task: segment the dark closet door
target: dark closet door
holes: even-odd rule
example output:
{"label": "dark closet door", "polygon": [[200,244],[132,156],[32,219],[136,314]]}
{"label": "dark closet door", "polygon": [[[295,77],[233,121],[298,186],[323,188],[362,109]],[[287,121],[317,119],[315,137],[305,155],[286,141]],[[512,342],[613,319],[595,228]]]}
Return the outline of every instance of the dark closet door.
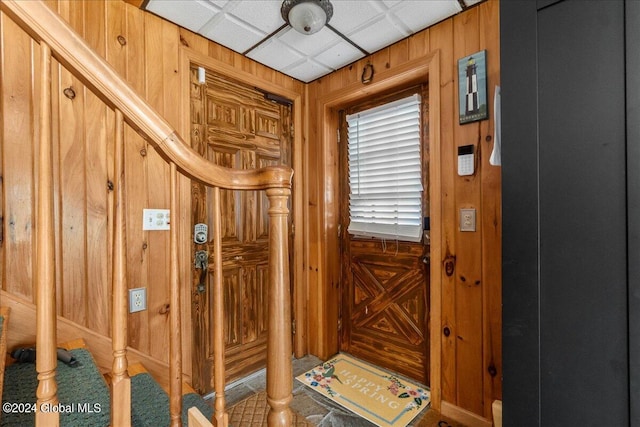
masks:
{"label": "dark closet door", "polygon": [[[503,273],[504,421],[506,426],[625,426],[638,424],[638,315],[640,250],[636,248],[640,233],[634,219],[640,220],[638,138],[631,133],[640,116],[628,109],[637,101],[637,76],[630,79],[628,56],[637,54],[639,38],[625,40],[625,19],[631,19],[637,1],[535,1],[501,1],[501,54],[503,150]],[[635,89],[635,100],[628,94]]]}

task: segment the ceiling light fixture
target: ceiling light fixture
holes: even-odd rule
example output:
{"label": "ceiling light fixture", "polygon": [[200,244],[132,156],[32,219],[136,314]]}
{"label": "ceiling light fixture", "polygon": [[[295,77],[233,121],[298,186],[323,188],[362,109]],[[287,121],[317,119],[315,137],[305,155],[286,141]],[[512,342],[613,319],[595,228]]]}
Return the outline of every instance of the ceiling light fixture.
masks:
{"label": "ceiling light fixture", "polygon": [[323,28],[329,21],[333,14],[333,7],[329,0],[284,0],[281,7],[281,15],[286,22],[297,31],[306,35],[314,34]]}

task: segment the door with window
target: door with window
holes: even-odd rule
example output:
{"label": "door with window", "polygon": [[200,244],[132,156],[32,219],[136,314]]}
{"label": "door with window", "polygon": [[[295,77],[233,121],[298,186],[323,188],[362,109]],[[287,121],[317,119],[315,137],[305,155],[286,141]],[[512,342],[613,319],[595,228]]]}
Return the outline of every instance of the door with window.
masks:
{"label": "door with window", "polygon": [[424,244],[423,235],[428,210],[427,161],[428,155],[426,151],[428,94],[426,86],[404,91],[342,112],[340,133],[342,298],[340,318],[340,350],[387,369],[398,372],[428,384],[429,360],[428,332],[429,294],[428,259],[429,247]]}
{"label": "door with window", "polygon": [[[222,229],[222,256],[225,322],[224,326],[225,348],[225,372],[227,383],[264,367],[266,363],[267,331],[268,253],[268,200],[264,191],[242,191],[220,190]],[[191,95],[192,145],[203,157],[220,166],[237,169],[253,169],[282,164],[291,165],[292,118],[290,105],[267,100],[263,92],[228,77],[206,70],[206,84],[198,84],[197,70],[194,66],[191,71]],[[212,316],[214,268],[214,251],[213,236],[210,232],[205,243],[194,245],[194,251],[206,251],[209,262],[204,272],[196,267],[193,271],[192,316],[194,324],[194,386],[204,394],[213,390],[213,353],[212,332],[216,325]],[[213,230],[212,196],[211,189],[193,181],[192,186],[193,224],[206,223],[209,231]]]}

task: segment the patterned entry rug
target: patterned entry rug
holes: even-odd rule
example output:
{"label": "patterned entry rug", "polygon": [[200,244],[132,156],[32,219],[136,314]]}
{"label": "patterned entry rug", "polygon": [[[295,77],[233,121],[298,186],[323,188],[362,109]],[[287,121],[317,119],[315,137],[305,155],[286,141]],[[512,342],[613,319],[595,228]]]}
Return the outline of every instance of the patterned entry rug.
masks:
{"label": "patterned entry rug", "polygon": [[340,405],[366,419],[380,427],[404,427],[409,423],[430,404],[430,391],[424,387],[388,372],[345,354],[340,354],[332,359],[296,377],[297,380]]}
{"label": "patterned entry rug", "polygon": [[[266,398],[266,392],[262,391],[247,398],[227,408],[229,419],[229,425],[232,427],[267,427],[267,416],[269,408]],[[310,423],[301,415],[292,410],[292,427],[313,427],[313,424]]]}

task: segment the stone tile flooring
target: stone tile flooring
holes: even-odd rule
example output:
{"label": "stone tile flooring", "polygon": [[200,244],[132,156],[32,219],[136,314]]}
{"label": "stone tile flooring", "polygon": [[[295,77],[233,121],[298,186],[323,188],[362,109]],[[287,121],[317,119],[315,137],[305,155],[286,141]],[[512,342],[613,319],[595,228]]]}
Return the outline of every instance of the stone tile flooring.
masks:
{"label": "stone tile flooring", "polygon": [[[375,425],[334,403],[330,400],[308,388],[298,381],[293,380],[293,400],[291,404],[291,409],[303,417],[311,424],[318,427],[375,427]],[[225,395],[227,408],[265,390],[266,386],[266,371],[262,370],[228,386]],[[443,416],[434,410],[427,409],[408,425],[414,427],[466,427],[461,424]],[[293,372],[295,377],[323,362],[315,356],[307,356],[300,359],[293,359]],[[233,427],[246,427],[233,425]],[[213,405],[213,400],[209,398]]]}

